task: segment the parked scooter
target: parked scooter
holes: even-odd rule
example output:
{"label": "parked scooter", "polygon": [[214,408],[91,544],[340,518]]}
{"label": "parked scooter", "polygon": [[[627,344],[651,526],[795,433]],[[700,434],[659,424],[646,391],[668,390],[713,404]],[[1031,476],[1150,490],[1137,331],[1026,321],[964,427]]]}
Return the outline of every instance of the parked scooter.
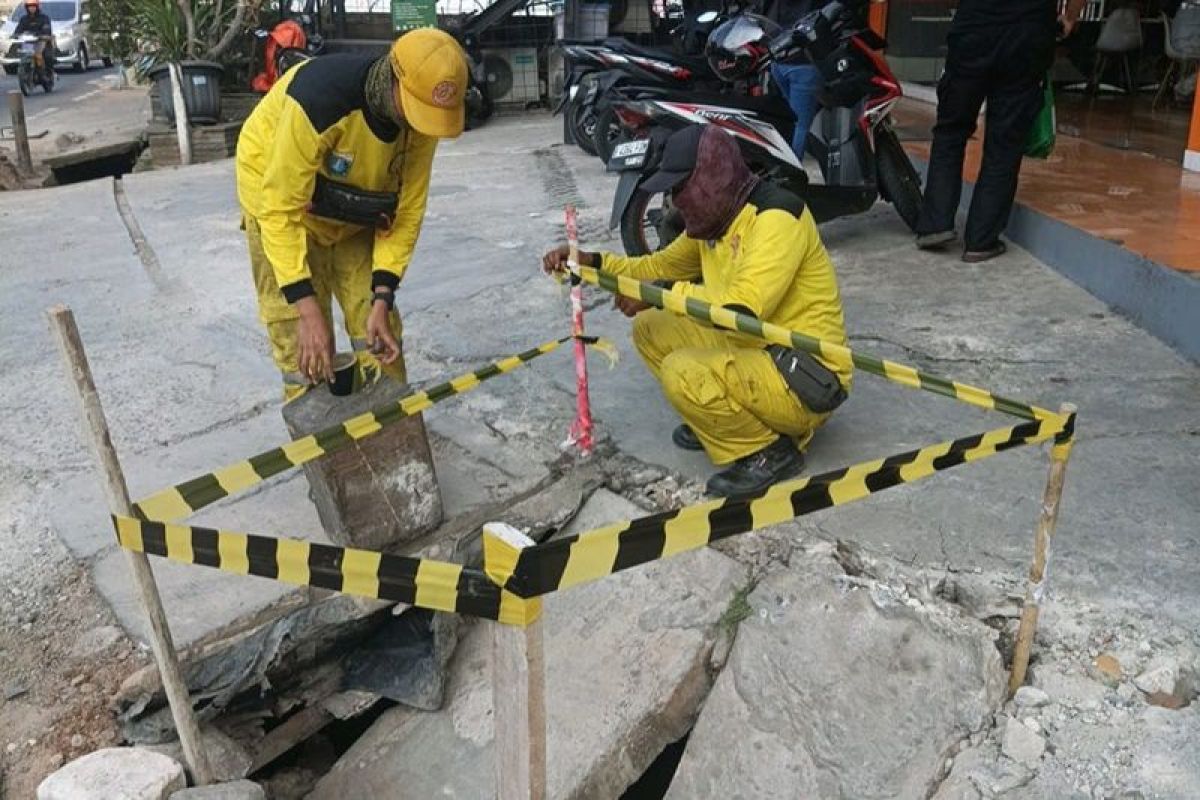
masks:
{"label": "parked scooter", "polygon": [[43,64],[39,66],[35,57],[39,37],[31,34],[24,34],[18,39],[19,57],[17,72],[18,83],[22,95],[29,96],[35,87],[40,85],[46,93],[50,93],[55,86],[56,74],[52,65],[55,58],[55,46],[52,40],[46,42],[41,60]]}
{"label": "parked scooter", "polygon": [[255,38],[265,43],[263,57],[263,70],[252,79],[251,86],[254,91],[266,93],[289,68],[320,54],[324,49],[324,40],[317,31],[311,15],[303,14],[296,18],[282,20],[270,29],[258,28],[253,31]]}
{"label": "parked scooter", "polygon": [[784,31],[765,18],[749,13],[728,21],[714,31],[709,40],[708,59],[715,72],[727,80],[742,80],[766,73],[772,60],[802,51],[821,72],[825,83],[820,99],[822,107],[809,134],[807,150],[819,164],[825,182],[812,184],[790,145],[795,120],[788,105],[776,95],[754,97],[736,94],[647,99],[614,104],[614,109],[627,133],[614,149],[608,168],[622,173],[614,201],[609,227],[619,227],[628,254],[645,254],[665,245],[684,228],[667,195],[652,196],[638,188],[657,166],[665,140],[672,132],[694,123],[717,125],[735,136],[748,163],[758,173],[783,183],[804,199],[818,223],[869,210],[880,196],[891,203],[908,226],[914,228],[921,204],[920,179],[891,126],[889,112],[902,96],[900,85],[879,51],[884,40],[858,24],[856,13],[836,1],[801,18],[792,29]]}
{"label": "parked scooter", "polygon": [[[562,96],[553,113],[565,112],[575,143],[591,155],[597,155],[597,142],[606,142],[605,136],[597,133],[597,100],[617,85],[637,85],[666,87],[684,90],[721,90],[721,81],[712,72],[697,43],[703,43],[720,18],[710,11],[702,22],[695,20],[678,27],[671,33],[676,42],[673,50],[642,47],[622,38],[609,38],[598,44],[564,43],[563,48],[566,71]],[[614,138],[619,130],[611,116],[602,129]]]}

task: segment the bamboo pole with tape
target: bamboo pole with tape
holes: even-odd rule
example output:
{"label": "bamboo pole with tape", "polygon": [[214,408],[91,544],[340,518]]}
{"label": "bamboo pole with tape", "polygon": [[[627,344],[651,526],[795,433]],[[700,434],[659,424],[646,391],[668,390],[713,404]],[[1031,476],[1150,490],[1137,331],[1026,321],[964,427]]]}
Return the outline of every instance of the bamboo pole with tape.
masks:
{"label": "bamboo pole with tape", "polygon": [[[1073,432],[1069,432],[1052,446],[1050,466],[1034,540],[1034,551],[1028,577],[1028,582],[1018,630],[1008,688],[1011,697],[1024,682],[1037,625],[1041,602],[1045,595],[1048,564],[1059,511],[1067,464],[1073,444]],[[1065,403],[1060,406],[1060,413],[1065,416],[1073,415],[1077,410],[1075,404]]]}
{"label": "bamboo pole with tape", "polygon": [[[522,627],[498,623],[492,624],[492,662],[494,741],[496,800],[543,800],[547,797],[545,671],[540,599],[521,599],[507,593],[504,601],[523,604],[528,623]],[[485,569],[492,580],[503,586],[515,565],[521,550],[535,545],[534,541],[516,529],[501,523],[488,523],[483,530]]]}
{"label": "bamboo pole with tape", "polygon": [[[121,467],[108,427],[79,332],[72,311],[60,304],[47,310],[47,315],[76,396],[83,435],[103,477],[107,500],[113,513],[128,516],[134,513]],[[187,764],[195,784],[204,785],[212,782],[211,772],[189,696],[182,674],[157,586],[146,554],[124,549],[150,626],[150,641]]]}

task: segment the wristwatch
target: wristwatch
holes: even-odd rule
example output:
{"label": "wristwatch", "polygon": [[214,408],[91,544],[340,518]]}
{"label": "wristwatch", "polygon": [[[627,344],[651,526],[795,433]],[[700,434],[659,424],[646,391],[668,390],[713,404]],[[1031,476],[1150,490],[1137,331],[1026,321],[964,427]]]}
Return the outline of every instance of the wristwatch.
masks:
{"label": "wristwatch", "polygon": [[393,291],[385,291],[375,290],[372,296],[372,307],[376,301],[383,300],[386,304],[389,311],[394,310],[395,296]]}

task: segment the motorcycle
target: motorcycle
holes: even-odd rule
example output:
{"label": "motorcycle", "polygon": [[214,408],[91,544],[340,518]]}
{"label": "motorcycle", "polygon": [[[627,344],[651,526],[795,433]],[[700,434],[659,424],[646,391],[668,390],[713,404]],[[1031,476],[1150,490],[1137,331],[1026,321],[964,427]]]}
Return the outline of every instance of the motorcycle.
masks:
{"label": "motorcycle", "polygon": [[252,32],[256,39],[265,43],[263,57],[264,66],[262,71],[252,79],[251,86],[254,91],[266,93],[289,68],[320,54],[324,49],[324,40],[316,30],[311,16],[304,14],[295,19],[284,19],[269,30],[265,28],[257,28]]}
{"label": "motorcycle", "polygon": [[46,93],[50,93],[55,86],[56,74],[52,66],[55,51],[53,41],[47,41],[42,58],[42,66],[38,66],[35,59],[36,48],[40,40],[36,35],[24,34],[18,40],[19,52],[19,62],[17,68],[18,85],[22,95],[29,96],[35,87],[40,85]]}
{"label": "motorcycle", "polygon": [[676,52],[639,46],[621,38],[609,38],[598,44],[563,43],[566,72],[562,95],[553,114],[565,111],[572,138],[587,154],[604,156],[619,130],[610,114],[598,128],[597,100],[617,86],[631,84],[689,89],[704,88],[720,89],[720,82],[693,43],[704,41],[720,19],[715,12],[708,12],[693,22],[678,27],[672,32]]}
{"label": "motorcycle", "polygon": [[818,223],[869,210],[879,197],[891,203],[909,228],[915,228],[921,202],[920,179],[891,126],[890,111],[902,96],[900,85],[879,51],[886,44],[879,36],[857,24],[857,16],[837,0],[803,17],[790,29],[782,31],[767,19],[749,14],[732,19],[713,32],[708,45],[709,59],[716,73],[730,80],[766,74],[772,61],[802,51],[821,72],[825,84],[820,97],[821,108],[809,133],[806,148],[819,164],[824,183],[812,184],[790,144],[795,120],[786,102],[774,95],[673,96],[614,103],[614,110],[625,131],[615,148],[607,169],[621,173],[610,220],[610,228],[619,227],[627,254],[644,254],[664,246],[682,231],[683,225],[667,196],[652,196],[638,188],[656,168],[666,139],[676,130],[695,123],[717,125],[735,137],[749,166],[762,176],[776,180],[803,198]]}

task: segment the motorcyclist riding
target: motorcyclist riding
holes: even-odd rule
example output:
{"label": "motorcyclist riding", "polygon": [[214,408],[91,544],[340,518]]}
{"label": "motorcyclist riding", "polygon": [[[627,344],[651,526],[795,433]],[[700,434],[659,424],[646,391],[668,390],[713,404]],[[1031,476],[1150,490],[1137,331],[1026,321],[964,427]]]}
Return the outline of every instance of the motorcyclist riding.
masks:
{"label": "motorcyclist riding", "polygon": [[34,62],[37,67],[48,74],[54,72],[55,58],[55,52],[51,18],[40,9],[40,0],[27,0],[24,4],[25,14],[18,23],[14,32],[14,37],[18,37],[24,34],[30,34],[38,37],[38,41],[34,55]]}

